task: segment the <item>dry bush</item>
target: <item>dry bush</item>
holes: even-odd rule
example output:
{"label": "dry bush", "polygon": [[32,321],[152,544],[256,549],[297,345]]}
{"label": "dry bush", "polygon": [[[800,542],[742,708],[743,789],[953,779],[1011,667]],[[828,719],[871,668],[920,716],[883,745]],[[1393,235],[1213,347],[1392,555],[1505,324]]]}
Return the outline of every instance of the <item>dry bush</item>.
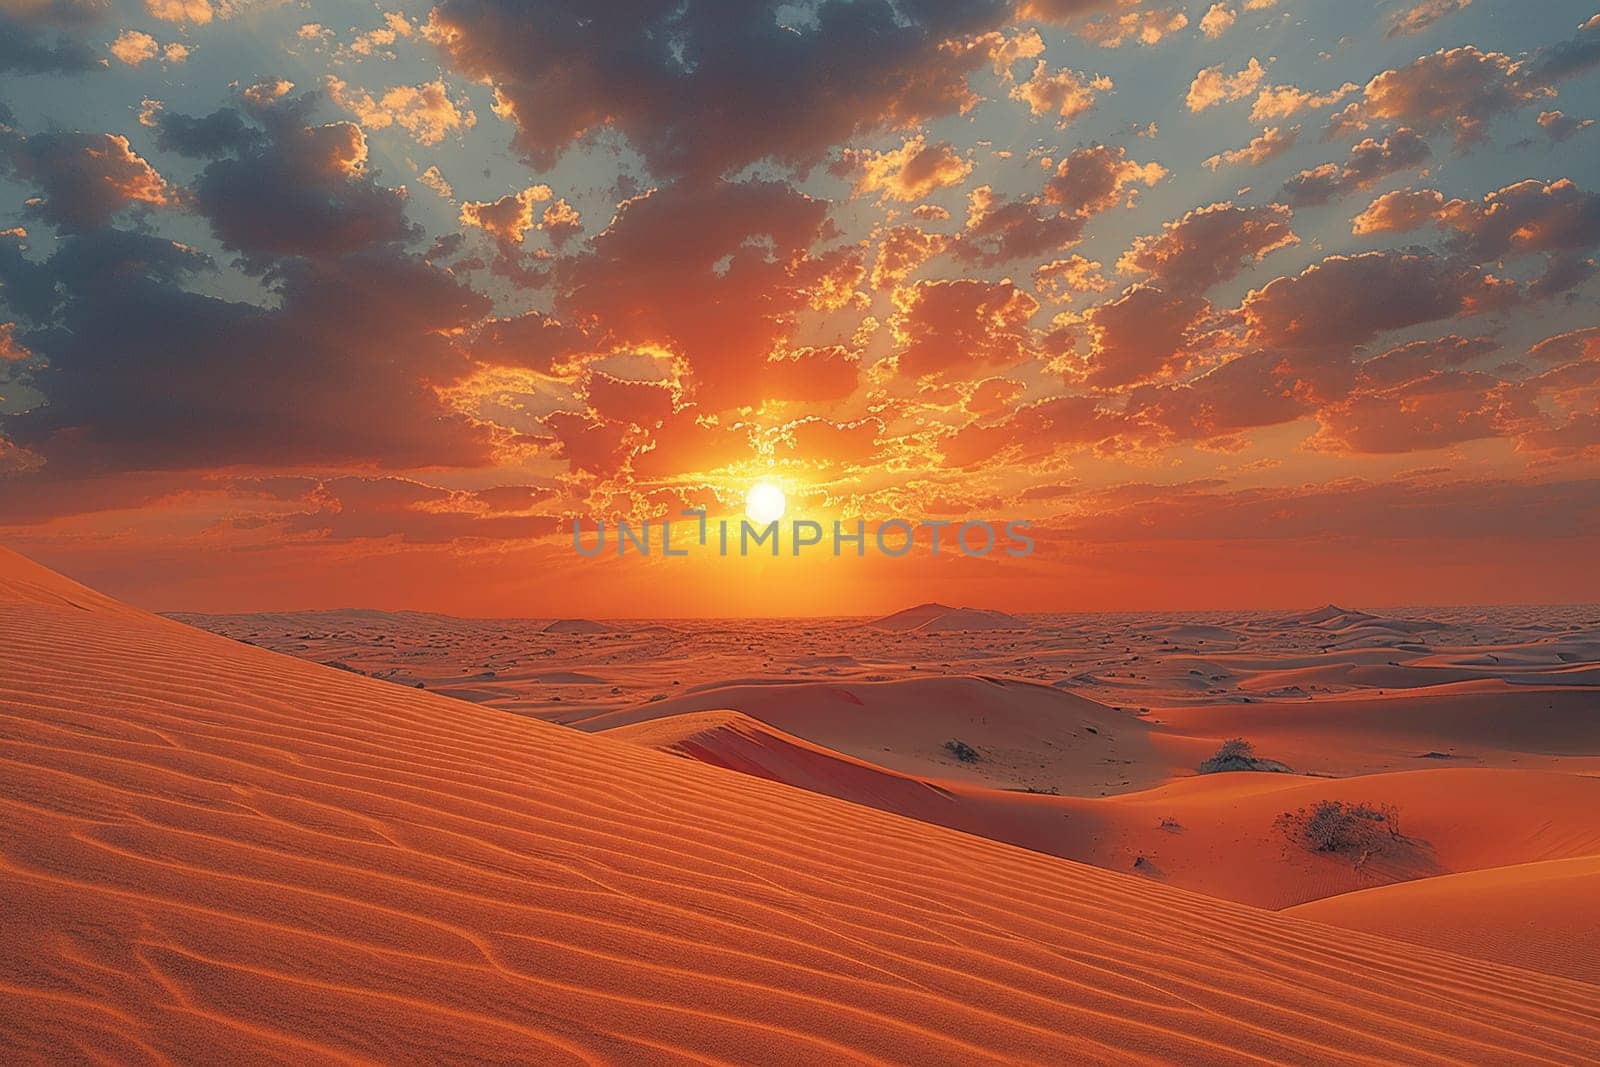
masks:
{"label": "dry bush", "polygon": [[965,742],[958,739],[953,739],[946,742],[944,747],[961,762],[975,762],[979,760],[980,756],[977,750]]}
{"label": "dry bush", "polygon": [[1253,771],[1288,772],[1289,768],[1281,762],[1259,758],[1254,755],[1254,746],[1244,738],[1233,738],[1223,742],[1215,753],[1198,766],[1198,773],[1205,774],[1235,771]]}
{"label": "dry bush", "polygon": [[1354,853],[1365,858],[1401,840],[1398,811],[1391,805],[1323,800],[1311,806],[1282,814],[1275,823],[1291,842],[1315,852]]}

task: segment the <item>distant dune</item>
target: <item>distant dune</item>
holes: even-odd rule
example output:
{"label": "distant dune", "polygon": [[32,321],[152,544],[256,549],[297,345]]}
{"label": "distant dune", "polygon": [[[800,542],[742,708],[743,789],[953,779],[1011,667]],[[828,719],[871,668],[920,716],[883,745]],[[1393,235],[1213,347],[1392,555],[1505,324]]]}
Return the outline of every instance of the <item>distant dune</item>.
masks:
{"label": "distant dune", "polygon": [[[1124,871],[1238,902],[1275,909],[1401,881],[1537,861],[1600,855],[1600,778],[1532,772],[1451,768],[1330,780],[1283,774],[1226,773],[1187,778],[1158,788],[1111,797],[1039,795],[894,770],[824,747],[735,711],[707,711],[674,715],[607,730],[609,736],[1046,853]],[[1278,815],[1325,800],[1392,805],[1402,813],[1403,841],[1391,852],[1358,864],[1350,858],[1291,849],[1275,824]]]}
{"label": "distant dune", "polygon": [[875,620],[867,625],[884,630],[933,632],[1023,629],[1027,624],[1013,616],[997,611],[972,608],[953,608],[937,603],[926,603]]}
{"label": "distant dune", "polygon": [[[679,696],[571,720],[580,730],[595,731],[684,713],[732,709],[826,748],[909,774],[968,781],[975,784],[1023,788],[1038,782],[1081,793],[1124,791],[1164,782],[1181,767],[1192,767],[1212,744],[1179,742],[1163,752],[1152,747],[1149,725],[1138,717],[1052,687],[1000,678],[945,676],[894,681],[779,684],[723,684],[701,687]],[[978,758],[964,762],[946,746],[955,740],[974,747]]]}
{"label": "distant dune", "polygon": [[613,627],[593,620],[583,619],[560,619],[552,622],[543,628],[544,632],[554,634],[572,634],[579,635],[611,632]]}
{"label": "distant dune", "polygon": [[1600,987],[1228,904],[653,751],[270,653],[118,606],[5,552],[0,559],[0,1040],[8,1061],[723,1063],[863,1062],[940,1063],[1241,1062],[1578,1063],[1600,1048]]}

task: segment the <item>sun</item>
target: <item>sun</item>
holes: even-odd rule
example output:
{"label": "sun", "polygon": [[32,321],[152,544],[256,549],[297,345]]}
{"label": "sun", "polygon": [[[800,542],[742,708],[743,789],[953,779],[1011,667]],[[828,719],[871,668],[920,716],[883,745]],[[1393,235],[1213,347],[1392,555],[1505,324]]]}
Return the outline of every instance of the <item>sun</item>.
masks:
{"label": "sun", "polygon": [[751,487],[747,495],[746,512],[749,519],[758,525],[765,526],[782,518],[786,509],[786,498],[782,490],[774,484],[761,480]]}

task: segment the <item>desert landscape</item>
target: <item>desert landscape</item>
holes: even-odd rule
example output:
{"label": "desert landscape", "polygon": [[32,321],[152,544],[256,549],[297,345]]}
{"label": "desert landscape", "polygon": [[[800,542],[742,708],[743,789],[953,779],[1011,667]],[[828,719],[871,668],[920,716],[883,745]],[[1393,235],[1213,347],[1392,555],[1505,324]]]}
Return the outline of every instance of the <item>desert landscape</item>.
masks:
{"label": "desert landscape", "polygon": [[[202,619],[217,634],[130,608],[7,552],[0,555],[0,858],[6,903],[0,974],[7,1060],[533,1062],[1591,1062],[1600,1043],[1600,984],[1592,903],[1600,873],[1600,706],[1593,683],[1595,611],[1478,613],[1421,621],[1343,612],[1178,621],[1002,615],[932,606],[877,622],[701,624],[506,623],[356,612]],[[1327,801],[1386,813],[1394,828],[1322,849],[1291,819]],[[1263,770],[1195,771],[1232,737],[1248,739]]]}
{"label": "desert landscape", "polygon": [[1600,14],[1585,0],[0,0],[0,1065],[861,1065],[1300,1064],[1600,1065],[1600,151]]}

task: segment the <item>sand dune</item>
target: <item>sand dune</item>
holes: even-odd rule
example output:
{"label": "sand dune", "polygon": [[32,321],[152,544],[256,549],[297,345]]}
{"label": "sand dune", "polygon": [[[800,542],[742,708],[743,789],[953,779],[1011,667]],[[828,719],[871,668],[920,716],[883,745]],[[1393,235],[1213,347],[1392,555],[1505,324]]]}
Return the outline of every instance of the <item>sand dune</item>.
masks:
{"label": "sand dune", "polygon": [[[613,729],[606,735],[928,822],[1243,903],[1275,909],[1400,881],[1544,860],[1600,855],[1600,779],[1535,772],[1451,768],[1335,779],[1275,774],[1218,774],[1188,778],[1159,788],[1104,798],[1036,795],[906,774],[838,753],[737,712],[712,711],[677,715]],[[1358,864],[1351,856],[1319,854],[1292,846],[1275,824],[1279,815],[1326,799],[1391,805],[1399,811],[1404,838],[1390,850]]]}
{"label": "sand dune", "polygon": [[1364,692],[1284,703],[1229,704],[1158,709],[1153,715],[1165,728],[1184,735],[1216,737],[1241,736],[1251,740],[1262,755],[1282,760],[1299,770],[1345,775],[1417,768],[1417,758],[1433,752],[1461,760],[1465,765],[1600,773],[1600,700],[1593,689],[1512,684],[1494,678],[1434,686],[1424,690]]}
{"label": "sand dune", "polygon": [[586,619],[558,619],[544,627],[544,633],[559,634],[584,635],[612,632],[613,627],[597,621]]}
{"label": "sand dune", "polygon": [[891,631],[932,633],[955,631],[973,631],[1026,628],[1027,624],[1015,617],[999,611],[966,607],[954,608],[938,603],[925,603],[875,620],[867,625],[874,628]]}
{"label": "sand dune", "polygon": [[0,1035],[10,1060],[625,1062],[1102,1062],[1114,1060],[1325,1062],[1582,1062],[1600,1045],[1600,988],[1323,927],[1073,864],[647,750],[269,653],[109,605],[9,554],[0,556],[0,879]]}
{"label": "sand dune", "polygon": [[[1150,727],[1139,717],[1048,686],[1001,678],[948,676],[881,682],[718,684],[700,687],[681,696],[568,721],[591,732],[691,712],[735,710],[817,745],[904,773],[1006,788],[1053,788],[1062,792],[1095,795],[1145,787],[1165,781],[1178,767],[1193,767],[1215,743],[1184,738],[1159,750],[1152,744]],[[970,762],[956,758],[946,746],[956,740],[974,748],[978,757]]]}
{"label": "sand dune", "polygon": [[1572,977],[1600,985],[1600,953],[1596,952],[1596,902],[1600,900],[1600,855],[1482,870],[1383,887],[1317,901],[1289,909],[1288,914],[1316,921],[1396,938]]}

